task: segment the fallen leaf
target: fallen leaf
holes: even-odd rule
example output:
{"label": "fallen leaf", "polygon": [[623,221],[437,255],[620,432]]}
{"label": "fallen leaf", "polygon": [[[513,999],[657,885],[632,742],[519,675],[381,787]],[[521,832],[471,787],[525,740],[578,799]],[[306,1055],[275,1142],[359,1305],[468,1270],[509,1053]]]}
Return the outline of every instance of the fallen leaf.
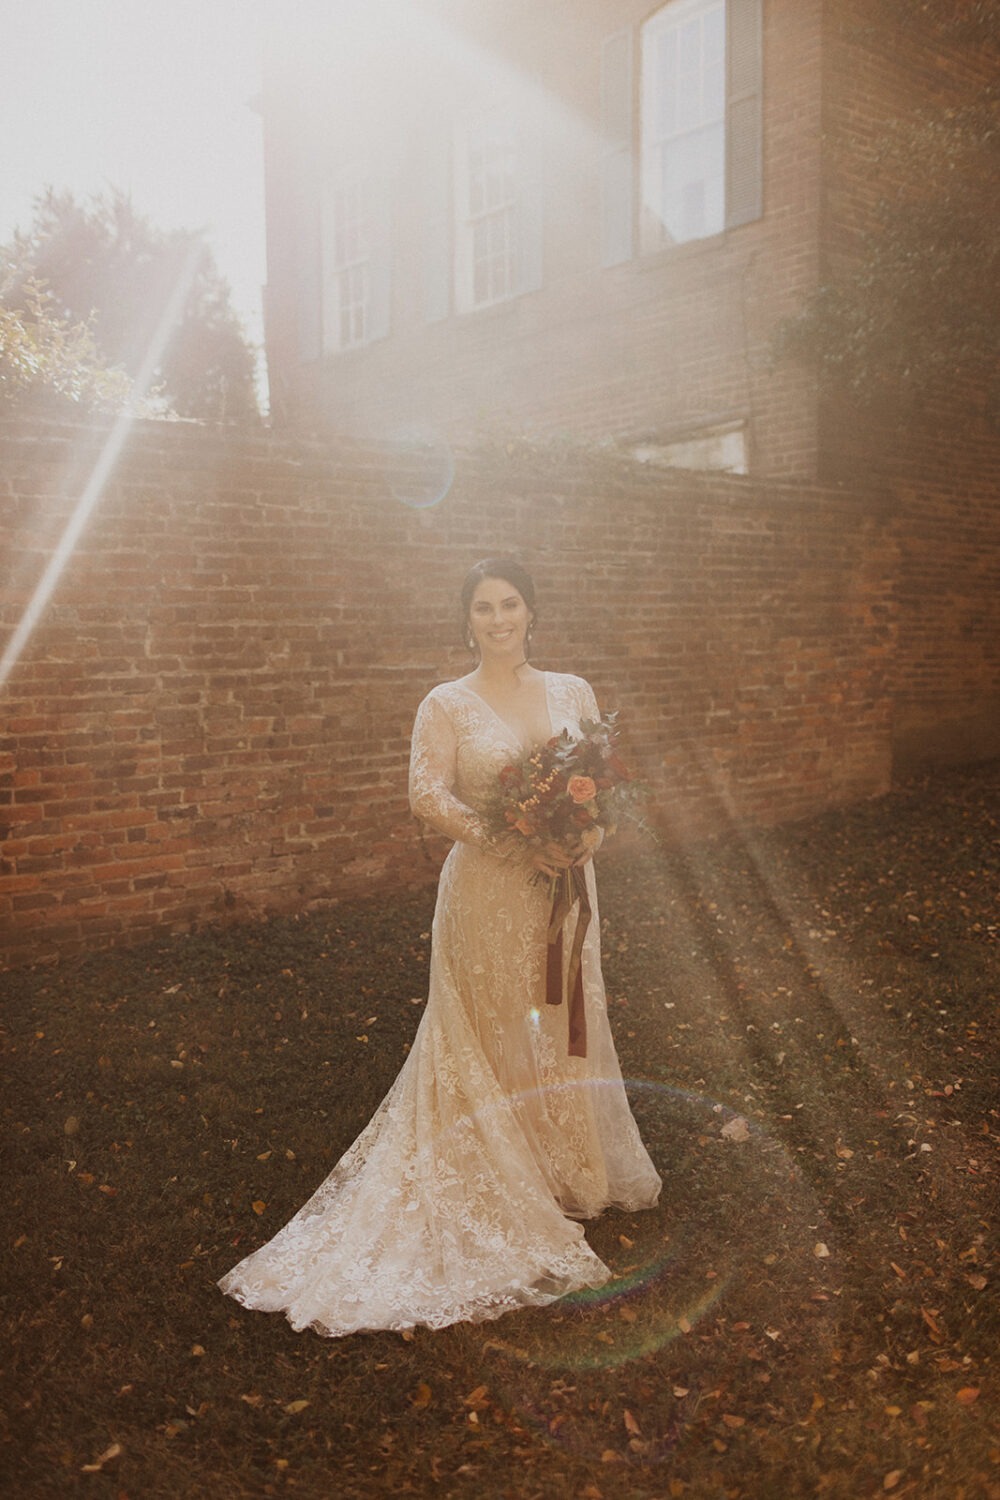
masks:
{"label": "fallen leaf", "polygon": [[682,1317],[677,1320],[677,1327],[685,1335],[691,1332],[692,1326],[688,1319]]}
{"label": "fallen leaf", "polygon": [[297,1414],[310,1405],[309,1399],[299,1399],[284,1405],[283,1410],[286,1414],[293,1415]]}
{"label": "fallen leaf", "polygon": [[676,1399],[681,1399],[689,1394],[689,1388],[678,1386],[673,1386],[672,1393]]}
{"label": "fallen leaf", "polygon": [[620,1245],[626,1249],[630,1249],[634,1248],[634,1241],[625,1235],[621,1233],[618,1237]]}
{"label": "fallen leaf", "polygon": [[607,1449],[601,1453],[601,1462],[607,1464],[616,1463],[620,1461],[620,1456],[615,1450]]}
{"label": "fallen leaf", "polygon": [[626,1429],[631,1436],[641,1436],[641,1429],[636,1419],[630,1410],[625,1408],[623,1412],[623,1420]]}
{"label": "fallen leaf", "polygon": [[925,1307],[921,1307],[920,1312],[931,1333],[932,1339],[937,1342],[940,1342],[944,1336],[940,1327],[936,1320],[934,1311]]}
{"label": "fallen leaf", "polygon": [[251,1205],[253,1212],[258,1215],[262,1215],[266,1209],[266,1203],[262,1200],[255,1200]]}
{"label": "fallen leaf", "polygon": [[747,1121],[742,1116],[737,1116],[723,1127],[720,1133],[722,1138],[733,1142],[743,1142],[749,1139],[749,1129]]}
{"label": "fallen leaf", "polygon": [[965,1276],[967,1283],[977,1290],[982,1290],[987,1286],[988,1282],[987,1277],[978,1273]]}
{"label": "fallen leaf", "polygon": [[423,1409],[429,1406],[432,1398],[432,1392],[430,1386],[422,1382],[417,1386],[415,1391],[411,1397],[411,1404],[414,1408]]}
{"label": "fallen leaf", "polygon": [[197,1343],[191,1347],[191,1355],[195,1357],[200,1357],[205,1355],[205,1351],[204,1347]]}
{"label": "fallen leaf", "polygon": [[95,1473],[101,1470],[104,1464],[118,1457],[122,1451],[121,1444],[113,1443],[91,1463],[81,1467],[81,1472]]}
{"label": "fallen leaf", "polygon": [[888,1492],[897,1486],[902,1475],[902,1471],[897,1469],[890,1471],[884,1476],[883,1483],[883,1489]]}
{"label": "fallen leaf", "polygon": [[828,1258],[830,1255],[829,1247],[823,1242],[816,1242],[813,1253],[818,1258]]}
{"label": "fallen leaf", "polygon": [[956,1400],[961,1404],[966,1405],[970,1405],[976,1401],[980,1394],[980,1388],[976,1387],[962,1387],[956,1394]]}
{"label": "fallen leaf", "polygon": [[724,1413],[722,1417],[722,1422],[731,1428],[739,1428],[745,1425],[745,1417],[734,1414]]}
{"label": "fallen leaf", "polygon": [[263,1395],[255,1392],[250,1394],[244,1394],[240,1396],[241,1401],[255,1408],[260,1407],[263,1403],[264,1399]]}

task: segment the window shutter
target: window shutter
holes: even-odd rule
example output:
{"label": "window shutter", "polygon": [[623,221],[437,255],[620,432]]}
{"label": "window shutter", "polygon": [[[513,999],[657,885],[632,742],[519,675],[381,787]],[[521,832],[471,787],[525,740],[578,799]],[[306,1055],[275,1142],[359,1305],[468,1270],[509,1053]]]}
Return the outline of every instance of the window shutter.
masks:
{"label": "window shutter", "polygon": [[448,135],[444,130],[428,131],[424,141],[423,295],[425,322],[441,321],[450,315],[452,308],[453,210],[451,191],[451,149]]}
{"label": "window shutter", "polygon": [[298,251],[296,262],[296,325],[298,358],[301,363],[312,363],[322,356],[322,244],[319,206],[314,200],[310,200],[303,191],[299,198],[297,219],[299,224]]}
{"label": "window shutter", "polygon": [[601,166],[601,265],[608,268],[633,258],[633,180],[634,176],[633,159],[633,32],[629,29],[612,34],[602,43],[601,64],[601,116],[603,143]]}
{"label": "window shutter", "polygon": [[387,337],[390,331],[392,242],[391,225],[391,194],[388,181],[380,175],[371,179],[370,196],[370,276],[367,333],[367,343]]}
{"label": "window shutter", "polygon": [[762,0],[727,0],[727,101],[726,126],[726,228],[739,226],[760,217],[762,213],[762,77],[763,68]]}
{"label": "window shutter", "polygon": [[542,286],[544,245],[544,155],[539,137],[532,138],[526,128],[518,132],[517,189],[517,218],[518,234],[517,257],[517,290],[519,294],[538,290]]}

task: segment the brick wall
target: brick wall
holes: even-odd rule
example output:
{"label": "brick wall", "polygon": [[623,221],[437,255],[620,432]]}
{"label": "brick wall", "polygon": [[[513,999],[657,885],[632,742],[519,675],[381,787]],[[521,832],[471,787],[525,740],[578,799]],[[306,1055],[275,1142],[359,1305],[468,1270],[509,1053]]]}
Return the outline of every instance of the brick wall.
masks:
{"label": "brick wall", "polygon": [[[435,876],[406,809],[405,774],[413,710],[430,685],[468,669],[457,639],[455,593],[468,564],[490,550],[515,549],[534,571],[540,593],[539,665],[588,675],[605,704],[624,710],[633,760],[654,787],[660,819],[671,836],[793,817],[884,790],[888,780],[895,547],[877,507],[849,493],[645,470],[593,450],[501,448],[458,457],[451,485],[443,457],[235,436],[181,424],[138,424],[36,630],[0,694],[0,956],[14,964],[266,911],[294,909]],[[0,628],[9,639],[107,436],[97,428],[0,422]]]}
{"label": "brick wall", "polygon": [[[893,730],[894,763],[898,769],[1000,756],[1000,425],[985,412],[984,390],[958,377],[914,417],[890,406],[860,410],[841,394],[829,393],[820,405],[818,474],[829,483],[876,479],[894,495],[900,556],[898,588],[900,628],[895,670]],[[996,80],[1000,57],[983,42],[947,32],[913,8],[898,25],[904,6],[858,0],[826,5],[822,40],[824,145],[822,240],[830,272],[853,260],[860,237],[878,221],[879,199],[885,190],[879,153],[886,138],[923,111],[965,107]],[[913,158],[911,189],[934,193],[925,160]]]}

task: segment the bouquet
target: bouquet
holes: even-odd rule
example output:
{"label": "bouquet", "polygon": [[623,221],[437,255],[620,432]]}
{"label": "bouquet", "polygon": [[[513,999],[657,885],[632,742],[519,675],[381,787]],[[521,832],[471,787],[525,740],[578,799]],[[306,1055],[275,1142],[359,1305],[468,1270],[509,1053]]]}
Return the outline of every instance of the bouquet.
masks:
{"label": "bouquet", "polygon": [[[605,834],[613,833],[622,816],[633,814],[640,790],[617,752],[617,713],[581,722],[581,735],[575,738],[566,730],[499,771],[497,788],[486,814],[494,836],[515,835],[536,848],[554,844],[577,856],[596,849]],[[534,880],[549,880],[551,907],[548,935],[546,1002],[556,1005],[562,1003],[564,987],[562,937],[564,922],[576,903],[580,905],[564,986],[569,996],[569,1054],[586,1057],[586,1031],[583,998],[581,956],[591,911],[584,870],[576,863],[550,878],[537,871]]]}
{"label": "bouquet", "polygon": [[640,791],[618,753],[617,713],[581,722],[581,735],[575,738],[566,730],[530,752],[520,761],[504,766],[499,773],[497,789],[487,814],[494,835],[515,834],[537,848],[554,842],[570,853],[596,849],[605,834],[613,834],[621,818],[632,813]]}

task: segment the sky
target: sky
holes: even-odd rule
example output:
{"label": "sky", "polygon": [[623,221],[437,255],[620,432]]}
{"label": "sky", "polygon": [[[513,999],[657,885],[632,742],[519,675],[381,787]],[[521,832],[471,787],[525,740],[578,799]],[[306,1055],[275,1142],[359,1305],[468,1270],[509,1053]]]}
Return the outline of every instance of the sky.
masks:
{"label": "sky", "polygon": [[265,0],[0,0],[3,76],[0,88],[0,244],[31,221],[33,199],[48,186],[86,198],[115,186],[130,193],[136,210],[162,229],[202,229],[233,292],[233,303],[252,342],[263,341],[261,289],[266,280],[261,122],[250,103],[260,91],[260,38]]}

